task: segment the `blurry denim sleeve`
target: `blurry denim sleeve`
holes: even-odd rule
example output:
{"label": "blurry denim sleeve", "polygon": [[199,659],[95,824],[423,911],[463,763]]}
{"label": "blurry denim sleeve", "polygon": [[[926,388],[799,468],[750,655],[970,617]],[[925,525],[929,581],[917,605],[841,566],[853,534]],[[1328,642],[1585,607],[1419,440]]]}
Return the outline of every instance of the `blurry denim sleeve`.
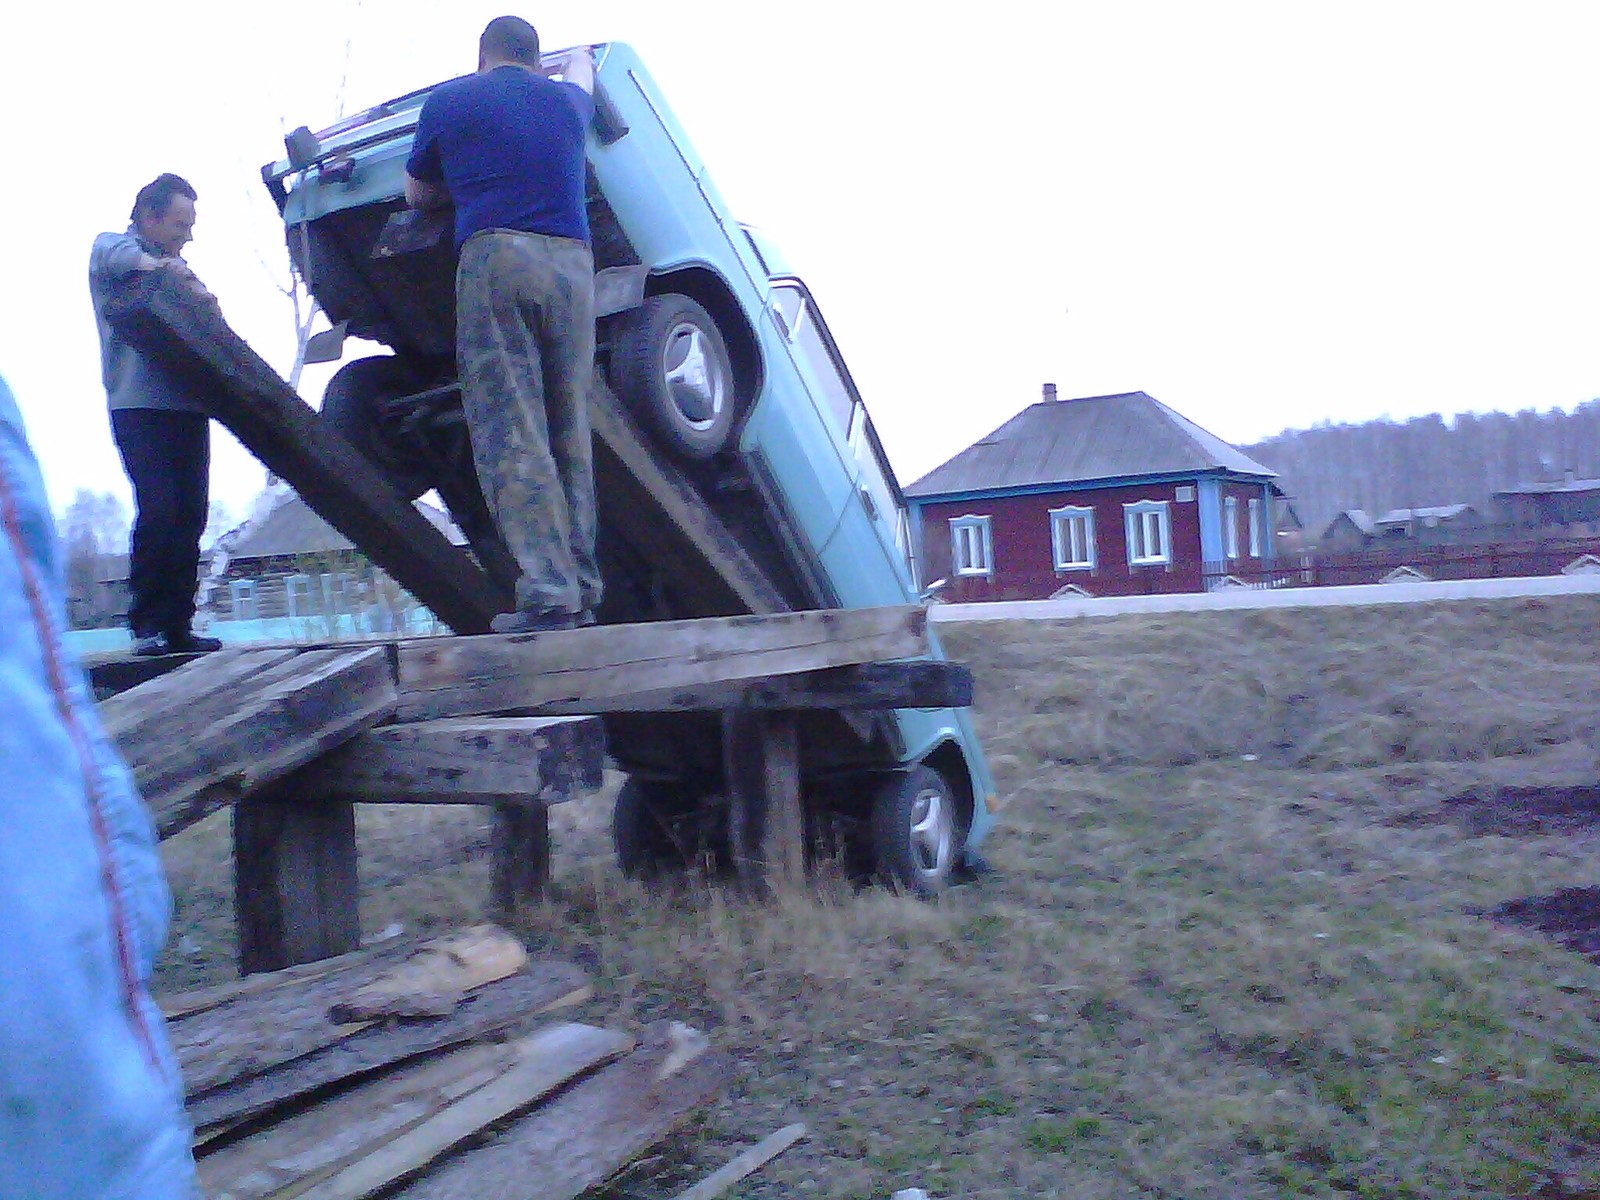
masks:
{"label": "blurry denim sleeve", "polygon": [[41,478],[11,392],[0,379],[0,1200],[186,1200],[197,1195],[182,1088],[160,1015],[146,987],[166,927],[170,908],[150,818],[102,728],[80,671],[64,645],[64,600],[56,537]]}

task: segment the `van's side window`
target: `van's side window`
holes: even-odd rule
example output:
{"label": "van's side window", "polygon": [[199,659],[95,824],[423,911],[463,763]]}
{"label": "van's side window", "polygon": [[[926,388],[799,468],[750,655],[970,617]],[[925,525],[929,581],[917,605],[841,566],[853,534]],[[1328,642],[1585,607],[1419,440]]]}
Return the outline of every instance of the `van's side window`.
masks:
{"label": "van's side window", "polygon": [[818,328],[811,299],[798,287],[779,284],[774,287],[772,295],[773,312],[807,375],[807,380],[817,389],[816,396],[824,410],[832,415],[840,434],[849,434],[853,397]]}

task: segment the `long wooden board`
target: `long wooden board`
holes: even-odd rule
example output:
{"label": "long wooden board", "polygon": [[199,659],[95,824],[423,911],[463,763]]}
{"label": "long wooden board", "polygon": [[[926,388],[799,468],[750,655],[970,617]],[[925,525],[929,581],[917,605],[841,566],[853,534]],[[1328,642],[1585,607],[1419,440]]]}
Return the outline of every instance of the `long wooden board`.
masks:
{"label": "long wooden board", "polygon": [[480,1200],[484,1197],[515,1197],[519,1200],[569,1200],[604,1182],[644,1150],[664,1139],[725,1089],[732,1074],[727,1056],[710,1049],[702,1034],[674,1022],[659,1022],[645,1030],[637,1050],[574,1086],[508,1128],[493,1142],[443,1162],[395,1195],[411,1200]]}
{"label": "long wooden board", "polygon": [[400,720],[414,720],[534,709],[550,703],[592,703],[602,698],[816,670],[855,663],[919,657],[927,653],[927,612],[920,607],[906,606],[665,622],[486,638],[404,643],[399,649]]}
{"label": "long wooden board", "polygon": [[[113,738],[132,770],[135,784],[151,809],[161,837],[169,836],[256,788],[284,776],[393,713],[398,699],[386,649],[376,648],[315,651],[283,657],[276,650],[247,653],[211,665],[203,660],[107,701]],[[163,689],[164,701],[141,713],[140,694],[144,688]],[[247,670],[251,664],[267,663],[264,669]]]}
{"label": "long wooden board", "polygon": [[626,1034],[582,1025],[562,1023],[507,1044],[474,1045],[392,1073],[326,1100],[252,1137],[200,1159],[198,1166],[204,1194],[236,1200],[361,1200],[417,1172],[487,1126],[526,1109],[560,1085],[632,1049],[633,1039]]}
{"label": "long wooden board", "polygon": [[534,1017],[583,1002],[592,992],[584,973],[570,964],[541,959],[526,971],[477,989],[447,1017],[415,1022],[393,1022],[370,1025],[265,1068],[201,1090],[189,1081],[188,1114],[201,1132],[238,1125],[339,1082],[506,1030]]}
{"label": "long wooden board", "polygon": [[529,718],[531,717],[451,719],[392,725],[368,731],[321,759],[300,776],[315,794],[364,802],[556,803],[600,787],[605,746],[603,725],[594,717]]}
{"label": "long wooden board", "polygon": [[228,326],[215,306],[198,300],[163,272],[147,272],[108,306],[108,318],[127,340],[185,382],[219,420],[273,472],[288,482],[310,507],[458,633],[484,632],[505,601],[466,551],[449,543],[358,451],[321,423],[315,411]]}

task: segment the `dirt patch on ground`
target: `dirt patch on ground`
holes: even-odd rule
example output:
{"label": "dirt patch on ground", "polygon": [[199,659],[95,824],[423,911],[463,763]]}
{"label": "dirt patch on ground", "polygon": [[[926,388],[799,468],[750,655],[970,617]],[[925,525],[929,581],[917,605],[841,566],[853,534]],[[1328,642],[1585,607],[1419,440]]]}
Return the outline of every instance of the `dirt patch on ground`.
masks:
{"label": "dirt patch on ground", "polygon": [[1562,889],[1550,895],[1518,899],[1499,906],[1487,914],[1497,921],[1533,928],[1554,939],[1565,948],[1600,963],[1600,887],[1574,887]]}
{"label": "dirt patch on ground", "polygon": [[1471,792],[1447,799],[1441,817],[1477,836],[1521,836],[1560,835],[1578,833],[1600,825],[1600,785],[1557,787],[1503,787],[1486,796]]}

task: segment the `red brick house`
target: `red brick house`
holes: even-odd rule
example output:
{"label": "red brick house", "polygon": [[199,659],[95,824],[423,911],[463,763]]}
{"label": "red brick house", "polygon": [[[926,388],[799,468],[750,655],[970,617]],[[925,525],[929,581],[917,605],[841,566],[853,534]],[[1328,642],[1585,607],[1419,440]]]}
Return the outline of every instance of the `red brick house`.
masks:
{"label": "red brick house", "polygon": [[1044,398],[906,489],[921,586],[944,578],[940,598],[953,602],[1046,598],[1065,591],[1096,596],[1203,591],[1236,578],[1257,582],[1274,562],[1278,528],[1295,520],[1272,471],[1143,392],[1062,400],[1047,383]]}

